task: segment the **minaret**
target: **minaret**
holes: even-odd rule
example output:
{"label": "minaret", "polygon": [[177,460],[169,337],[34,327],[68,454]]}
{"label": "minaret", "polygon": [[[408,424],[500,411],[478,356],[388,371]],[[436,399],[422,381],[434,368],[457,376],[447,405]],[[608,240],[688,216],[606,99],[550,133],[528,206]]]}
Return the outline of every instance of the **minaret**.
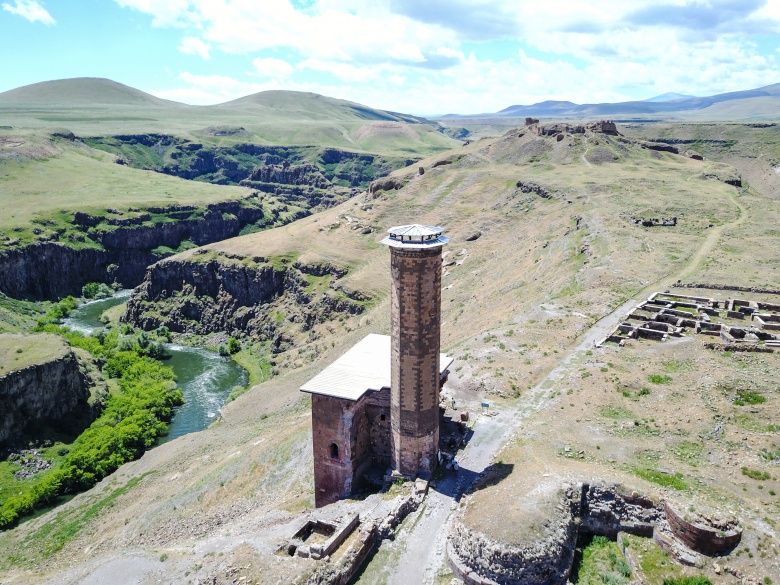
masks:
{"label": "minaret", "polygon": [[435,468],[438,452],[439,430],[441,273],[441,247],[449,241],[440,227],[419,225],[392,227],[382,242],[390,247],[392,287],[391,292],[391,402],[390,415],[392,443],[392,467],[395,472],[407,477],[428,476]]}

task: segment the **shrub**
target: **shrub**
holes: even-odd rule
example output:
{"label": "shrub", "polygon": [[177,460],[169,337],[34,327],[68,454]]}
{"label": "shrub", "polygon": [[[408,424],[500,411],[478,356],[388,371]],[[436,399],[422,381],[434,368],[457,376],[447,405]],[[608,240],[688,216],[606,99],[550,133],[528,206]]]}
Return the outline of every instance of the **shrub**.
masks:
{"label": "shrub", "polygon": [[651,383],[656,384],[667,384],[673,380],[670,376],[662,374],[648,374],[648,379]]}
{"label": "shrub", "polygon": [[760,404],[765,402],[766,398],[762,395],[751,391],[741,389],[737,391],[736,396],[734,400],[734,404],[740,406]]}
{"label": "shrub", "polygon": [[230,355],[237,353],[241,350],[241,345],[239,341],[234,337],[230,337],[227,346],[227,350]]}
{"label": "shrub", "polygon": [[19,518],[32,513],[35,509],[52,503],[59,495],[89,488],[123,464],[137,458],[156,441],[159,436],[167,431],[167,423],[172,415],[173,407],[183,403],[181,391],[175,388],[173,371],[156,361],[133,352],[117,352],[106,361],[105,371],[112,377],[119,378],[120,392],[109,397],[103,412],[72,444],[59,467],[40,477],[29,491],[21,495],[8,498],[0,508],[0,529],[8,528],[16,524]]}
{"label": "shrub", "polygon": [[73,296],[69,296],[56,303],[52,304],[44,316],[39,319],[34,329],[36,332],[45,331],[47,326],[58,326],[61,320],[68,316],[72,310],[76,308],[77,304],[76,300]]}
{"label": "shrub", "polygon": [[668,578],[663,580],[663,585],[713,585],[711,581],[707,578],[703,576],[686,576],[688,577],[672,578]]}
{"label": "shrub", "polygon": [[82,297],[88,299],[99,299],[111,297],[114,291],[109,286],[104,283],[91,282],[86,284],[82,288]]}
{"label": "shrub", "polygon": [[741,467],[741,474],[755,480],[761,480],[765,481],[771,479],[771,475],[767,472],[762,472],[759,470],[751,469],[747,467]]}

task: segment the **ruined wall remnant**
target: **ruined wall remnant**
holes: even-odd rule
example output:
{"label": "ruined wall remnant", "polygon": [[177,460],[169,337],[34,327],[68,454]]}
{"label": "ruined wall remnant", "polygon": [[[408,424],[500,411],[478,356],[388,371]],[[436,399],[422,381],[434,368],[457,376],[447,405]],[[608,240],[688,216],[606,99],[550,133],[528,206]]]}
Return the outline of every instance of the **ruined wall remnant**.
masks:
{"label": "ruined wall remnant", "polygon": [[354,484],[371,461],[370,442],[364,402],[347,400],[312,393],[312,423],[314,459],[318,463],[314,466],[315,478],[315,505],[319,507],[332,503],[350,495]]}
{"label": "ruined wall remnant", "polygon": [[741,530],[738,529],[736,520],[721,522],[717,522],[717,525],[707,525],[716,522],[710,518],[706,519],[699,517],[689,521],[679,514],[669,503],[665,501],[664,508],[672,534],[689,548],[694,551],[708,555],[714,555],[731,550],[738,545],[741,539]]}
{"label": "ruined wall remnant", "polygon": [[595,132],[618,136],[619,134],[616,124],[612,121],[608,120],[604,120],[592,123],[591,123],[586,126],[588,130]]}
{"label": "ruined wall remnant", "polygon": [[455,517],[449,535],[447,553],[452,570],[468,585],[566,585],[571,571],[577,540],[581,535],[598,535],[613,538],[625,533],[652,538],[684,564],[700,563],[699,554],[716,555],[737,545],[741,533],[735,521],[712,520],[691,522],[679,517],[668,503],[661,504],[634,492],[629,493],[617,486],[584,484],[562,488],[555,497],[559,499],[545,524],[545,535],[530,537],[520,545],[500,542],[466,525],[464,508]]}

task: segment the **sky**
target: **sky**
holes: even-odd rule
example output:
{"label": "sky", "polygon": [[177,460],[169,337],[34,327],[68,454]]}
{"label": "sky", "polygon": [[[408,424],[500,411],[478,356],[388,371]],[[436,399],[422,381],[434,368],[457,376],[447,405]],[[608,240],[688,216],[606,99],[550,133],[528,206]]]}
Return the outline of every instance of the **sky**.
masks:
{"label": "sky", "polygon": [[554,100],[593,103],[646,99],[668,92],[702,96],[754,88],[780,82],[780,0],[178,0],[0,0],[0,92],[47,80],[77,77],[105,77],[160,97],[190,104],[216,104],[265,90],[278,89],[313,92],[389,110],[422,115],[495,112],[512,105]]}

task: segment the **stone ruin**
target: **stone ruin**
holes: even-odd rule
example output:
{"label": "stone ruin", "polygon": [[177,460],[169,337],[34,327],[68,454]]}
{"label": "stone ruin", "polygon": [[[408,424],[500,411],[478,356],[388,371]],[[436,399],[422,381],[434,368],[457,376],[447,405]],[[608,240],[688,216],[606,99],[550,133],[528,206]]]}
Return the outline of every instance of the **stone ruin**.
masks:
{"label": "stone ruin", "polygon": [[354,514],[335,521],[330,521],[319,519],[305,519],[289,541],[280,547],[280,552],[285,552],[289,555],[318,560],[331,555],[350,535],[359,524],[359,514]]}
{"label": "stone ruin", "polygon": [[[718,337],[729,349],[740,350],[742,344],[748,347],[757,347],[764,352],[772,352],[774,347],[780,347],[780,332],[780,319],[780,304],[738,299],[728,299],[718,300],[704,297],[656,292],[630,312],[614,332],[599,343],[612,342],[622,345],[626,339],[651,339],[664,341],[671,337],[680,337],[689,331],[703,335]],[[737,325],[734,321],[748,321],[749,325]]]}
{"label": "stone ruin", "polygon": [[[658,502],[634,492],[628,493],[618,486],[594,485],[583,483],[560,489],[555,517],[548,521],[548,536],[525,545],[511,545],[495,541],[466,527],[460,513],[454,520],[447,546],[447,556],[453,571],[467,585],[523,584],[528,585],[563,585],[569,581],[578,539],[585,536],[598,535],[617,540],[624,552],[626,535],[649,538],[681,564],[702,567],[706,556],[717,555],[734,549],[741,541],[741,531],[735,518],[720,519],[714,515],[694,514],[693,518],[676,513],[677,507],[668,501]],[[634,574],[636,569],[627,553],[627,560]]]}
{"label": "stone ruin", "polygon": [[615,136],[620,136],[615,123],[611,121],[601,121],[592,123],[585,125],[572,125],[565,123],[560,123],[541,125],[538,119],[527,117],[525,120],[525,126],[530,133],[538,137],[553,137],[559,142],[563,140],[565,136],[576,134],[585,134],[586,130],[595,133],[600,133]]}
{"label": "stone ruin", "polygon": [[658,226],[669,227],[676,227],[678,218],[677,217],[665,218],[647,218],[630,216],[627,220],[631,223],[645,227],[654,227]]}
{"label": "stone ruin", "polygon": [[586,126],[587,129],[593,132],[606,134],[611,135],[618,136],[620,135],[614,122],[610,120],[603,120],[597,122],[591,123]]}

